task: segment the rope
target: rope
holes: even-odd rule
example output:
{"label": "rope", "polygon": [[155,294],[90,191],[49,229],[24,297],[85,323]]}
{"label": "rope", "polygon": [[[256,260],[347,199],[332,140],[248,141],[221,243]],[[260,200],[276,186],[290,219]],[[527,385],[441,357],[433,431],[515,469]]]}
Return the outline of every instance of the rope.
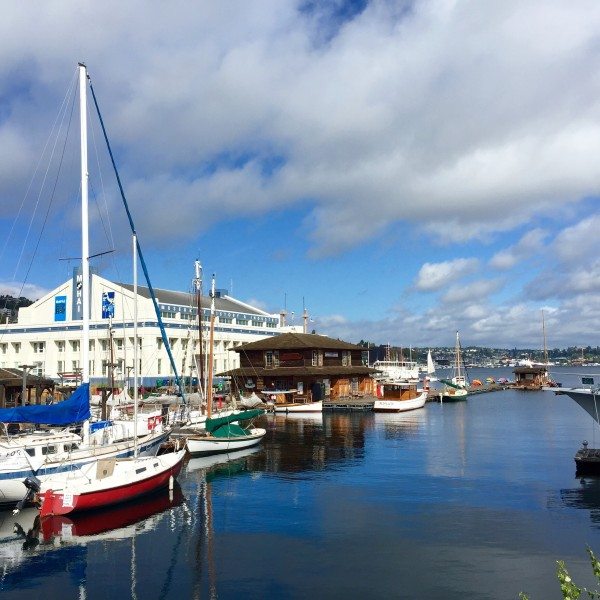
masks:
{"label": "rope", "polygon": [[153,304],[159,325],[163,342],[169,358],[182,399],[183,403],[186,404],[185,393],[182,384],[166,333],[159,308],[146,265],[131,213],[126,199],[124,191],[107,134],[107,133],[91,80],[88,75],[92,96],[111,161],[118,185],[120,193],[131,229],[132,234],[136,235],[136,244],[137,250]]}

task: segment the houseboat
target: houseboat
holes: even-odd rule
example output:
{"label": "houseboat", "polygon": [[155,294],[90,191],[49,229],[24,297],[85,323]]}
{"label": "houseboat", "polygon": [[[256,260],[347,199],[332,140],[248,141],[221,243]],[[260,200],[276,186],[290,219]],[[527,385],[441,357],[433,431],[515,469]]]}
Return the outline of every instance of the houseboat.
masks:
{"label": "houseboat", "polygon": [[240,367],[226,372],[231,378],[234,393],[242,398],[254,392],[260,395],[265,403],[271,406],[275,412],[322,412],[323,400],[338,401],[355,398],[376,396],[375,382],[371,375],[376,371],[368,366],[368,351],[363,347],[322,335],[291,332],[256,341],[234,348],[240,354]]}

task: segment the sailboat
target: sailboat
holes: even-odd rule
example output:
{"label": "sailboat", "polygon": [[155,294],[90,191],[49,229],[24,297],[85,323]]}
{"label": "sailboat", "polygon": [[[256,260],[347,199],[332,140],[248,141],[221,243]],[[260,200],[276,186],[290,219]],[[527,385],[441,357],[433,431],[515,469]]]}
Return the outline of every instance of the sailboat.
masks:
{"label": "sailboat", "polygon": [[187,446],[191,455],[208,455],[234,451],[250,447],[260,443],[267,431],[263,428],[257,428],[250,425],[241,425],[240,422],[248,422],[265,412],[259,409],[249,410],[212,418],[212,402],[213,356],[215,313],[215,279],[213,275],[211,289],[211,298],[208,369],[206,386],[207,412],[204,430],[197,428],[186,431]]}
{"label": "sailboat", "polygon": [[[140,456],[154,456],[170,433],[163,430],[162,423],[141,436],[133,435],[133,423],[121,421],[117,423],[110,421],[91,422],[89,372],[90,279],[88,221],[88,190],[86,84],[87,72],[84,65],[79,65],[81,128],[81,214],[82,248],[81,289],[82,315],[82,340],[81,345],[82,383],[69,399],[49,406],[33,405],[0,410],[0,423],[8,433],[7,423],[22,423],[54,427],[13,435],[3,435],[0,440],[0,504],[15,504],[27,494],[28,490],[24,483],[24,479],[32,477],[42,483],[50,476],[55,482],[75,471],[94,467],[98,461],[129,457],[135,453]],[[68,429],[72,425],[79,425],[81,432]]]}
{"label": "sailboat", "polygon": [[[133,457],[96,459],[72,469],[48,475],[42,482],[35,477],[29,477],[23,482],[28,491],[21,504],[32,499],[41,503],[40,516],[68,514],[75,511],[89,510],[127,501],[171,484],[179,472],[185,455],[185,446],[175,443],[167,453],[155,456],[139,456],[137,433],[138,384],[137,375],[138,355],[137,306],[134,302],[134,378]],[[89,363],[86,351],[89,347],[89,291],[86,284],[89,279],[89,249],[85,227],[82,239],[83,286],[82,305],[84,318],[83,331],[83,383],[89,385]],[[81,122],[82,174],[82,214],[87,213],[87,126],[86,99],[87,71],[85,65],[79,64]],[[137,298],[137,235],[133,233],[133,252],[134,298]]]}
{"label": "sailboat", "polygon": [[440,401],[455,401],[466,400],[468,393],[467,389],[468,383],[467,375],[463,365],[460,345],[459,332],[456,332],[455,355],[455,359],[453,367],[453,376],[450,380],[444,379],[439,380],[445,384],[440,396]]}

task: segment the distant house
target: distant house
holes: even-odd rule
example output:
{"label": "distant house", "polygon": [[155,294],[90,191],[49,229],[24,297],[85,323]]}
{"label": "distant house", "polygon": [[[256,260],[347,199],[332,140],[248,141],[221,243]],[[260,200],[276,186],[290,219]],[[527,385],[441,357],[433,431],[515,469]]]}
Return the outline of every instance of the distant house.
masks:
{"label": "distant house", "polygon": [[285,333],[234,348],[240,354],[240,367],[223,373],[232,378],[232,388],[242,394],[248,394],[252,392],[275,395],[284,393],[288,395],[287,401],[313,401],[375,395],[375,382],[370,375],[376,371],[368,366],[368,350],[363,347],[321,335],[298,333]]}
{"label": "distant house", "polygon": [[514,387],[519,389],[530,390],[538,390],[552,382],[549,376],[548,371],[546,366],[524,366],[522,367],[516,367],[513,371],[515,378],[515,382]]}

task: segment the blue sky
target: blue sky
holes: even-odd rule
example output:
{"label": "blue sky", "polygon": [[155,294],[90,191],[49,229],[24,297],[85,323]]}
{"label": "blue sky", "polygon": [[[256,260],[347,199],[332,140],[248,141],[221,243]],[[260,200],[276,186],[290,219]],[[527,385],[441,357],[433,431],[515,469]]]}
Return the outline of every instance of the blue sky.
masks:
{"label": "blue sky", "polygon": [[[286,303],[298,322],[304,300],[317,331],[352,341],[363,339],[406,346],[452,345],[457,328],[464,343],[503,347],[542,347],[541,313],[543,309],[549,346],[597,345],[600,328],[599,190],[600,122],[600,5],[594,1],[508,1],[500,3],[452,1],[296,2],[281,0],[205,2],[80,2],[75,12],[71,3],[57,0],[37,4],[6,2],[0,27],[0,291],[36,298],[65,280],[74,263],[59,258],[78,257],[78,126],[76,105],[69,128],[76,62],[86,61],[98,97],[155,286],[187,290],[197,256],[221,288],[233,288],[233,295],[275,313]],[[92,251],[116,250],[96,264],[111,279],[130,280],[126,222],[96,126],[90,144]],[[59,114],[60,135],[48,135]]]}

